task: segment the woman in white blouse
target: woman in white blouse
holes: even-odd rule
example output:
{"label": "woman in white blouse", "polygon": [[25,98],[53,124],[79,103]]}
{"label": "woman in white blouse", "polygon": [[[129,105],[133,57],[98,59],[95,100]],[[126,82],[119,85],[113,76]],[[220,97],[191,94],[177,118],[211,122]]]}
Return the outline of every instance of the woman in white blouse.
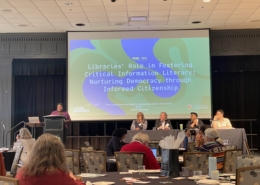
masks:
{"label": "woman in white blouse", "polygon": [[137,119],[133,120],[131,127],[131,130],[146,130],[148,125],[148,123],[146,119],[145,121],[144,114],[142,112],[138,112],[137,115]]}

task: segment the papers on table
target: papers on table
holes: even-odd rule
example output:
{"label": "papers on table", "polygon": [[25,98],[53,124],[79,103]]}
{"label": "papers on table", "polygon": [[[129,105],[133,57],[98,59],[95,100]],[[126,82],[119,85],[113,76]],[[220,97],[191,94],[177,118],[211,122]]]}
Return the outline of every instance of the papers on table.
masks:
{"label": "papers on table", "polygon": [[132,172],[119,172],[119,174],[132,174]]}
{"label": "papers on table", "polygon": [[175,177],[177,178],[172,178],[176,180],[182,180],[187,178],[185,177]]}
{"label": "papers on table", "polygon": [[78,175],[77,176],[89,178],[93,178],[106,176],[108,174],[100,174],[86,173],[82,173]]}
{"label": "papers on table", "polygon": [[0,152],[8,151],[10,149],[8,148],[0,148]]}
{"label": "papers on table", "polygon": [[147,176],[148,179],[159,179],[159,176]]}
{"label": "papers on table", "polygon": [[116,159],[112,158],[108,160],[111,161],[116,162]]}
{"label": "papers on table", "polygon": [[157,170],[128,170],[128,172],[133,173],[143,172],[144,173],[159,173],[162,171],[159,169]]}
{"label": "papers on table", "polygon": [[179,160],[178,158],[179,162],[183,162],[184,160],[183,156],[179,156]]}
{"label": "papers on table", "polygon": [[142,181],[138,179],[131,177],[125,177],[122,179],[126,181],[126,183],[134,183],[145,184],[152,183],[149,181]]}

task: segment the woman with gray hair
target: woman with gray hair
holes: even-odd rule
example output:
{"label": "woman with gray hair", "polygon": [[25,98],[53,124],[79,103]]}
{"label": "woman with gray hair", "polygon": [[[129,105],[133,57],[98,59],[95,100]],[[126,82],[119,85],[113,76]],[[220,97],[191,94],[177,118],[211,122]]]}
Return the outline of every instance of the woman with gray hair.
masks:
{"label": "woman with gray hair", "polygon": [[196,140],[195,151],[206,152],[210,152],[214,153],[213,157],[217,157],[217,169],[219,170],[223,168],[224,154],[225,150],[226,150],[224,145],[222,139],[219,138],[219,134],[217,130],[213,128],[209,128],[205,130],[205,143],[202,143],[201,139],[198,137],[196,137]]}
{"label": "woman with gray hair", "polygon": [[150,140],[149,136],[147,134],[139,132],[135,135],[134,135],[131,143],[124,145],[120,151],[123,152],[143,152],[144,154],[144,159],[143,164],[145,165],[146,169],[160,169],[160,166],[157,161],[150,148],[148,147],[147,146]]}
{"label": "woman with gray hair", "polygon": [[23,146],[23,151],[21,155],[21,157],[19,163],[22,164],[23,164],[25,160],[27,160],[29,154],[35,142],[35,140],[32,136],[30,132],[27,128],[21,128],[19,131],[19,135],[17,136],[17,140],[14,144],[13,149],[13,151],[16,151],[18,146]]}

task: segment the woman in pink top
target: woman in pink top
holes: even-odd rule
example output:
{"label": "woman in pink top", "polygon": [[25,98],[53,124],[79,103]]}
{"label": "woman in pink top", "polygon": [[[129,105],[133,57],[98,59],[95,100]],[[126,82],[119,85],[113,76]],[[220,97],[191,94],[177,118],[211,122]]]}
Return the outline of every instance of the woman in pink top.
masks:
{"label": "woman in pink top", "polygon": [[63,109],[63,105],[62,103],[58,103],[57,106],[57,110],[54,111],[50,114],[53,115],[60,116],[64,116],[65,118],[65,125],[64,125],[67,130],[68,126],[67,123],[72,121],[71,120],[69,113],[68,115],[68,112],[64,111]]}
{"label": "woman in pink top", "polygon": [[25,161],[24,166],[17,172],[16,178],[19,179],[19,184],[22,185],[59,185],[57,184],[64,185],[81,185],[85,184],[76,179],[72,173],[68,170],[66,162],[66,157],[65,150],[64,146],[59,137],[49,134],[44,134],[38,138],[35,144],[30,153],[27,161]]}

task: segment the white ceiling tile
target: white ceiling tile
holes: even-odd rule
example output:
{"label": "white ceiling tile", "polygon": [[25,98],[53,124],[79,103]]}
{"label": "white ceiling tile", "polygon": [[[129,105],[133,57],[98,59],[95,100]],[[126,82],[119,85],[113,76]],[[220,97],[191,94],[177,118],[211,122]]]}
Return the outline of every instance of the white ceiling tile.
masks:
{"label": "white ceiling tile", "polygon": [[239,15],[232,15],[228,18],[231,19],[246,19],[250,17],[251,16],[246,14],[243,14]]}
{"label": "white ceiling tile", "polygon": [[242,1],[240,0],[219,0],[218,3],[223,4],[225,4],[228,3],[226,4],[231,3],[239,3]]}
{"label": "white ceiling tile", "polygon": [[246,19],[229,19],[225,22],[228,23],[242,23],[246,21]]}
{"label": "white ceiling tile", "polygon": [[44,18],[46,17],[41,14],[28,13],[24,13],[23,15],[22,13],[23,17],[25,17],[27,19],[33,18],[42,19],[46,19]]}
{"label": "white ceiling tile", "polygon": [[253,9],[237,9],[232,13],[235,14],[250,14],[254,13],[255,10]]}
{"label": "white ceiling tile", "polygon": [[87,17],[90,18],[100,18],[107,17],[107,14],[105,12],[99,13],[95,12],[97,13],[88,13],[86,12]]}
{"label": "white ceiling tile", "polygon": [[107,16],[110,17],[119,17],[123,16],[127,17],[127,12],[107,12]]}
{"label": "white ceiling tile", "polygon": [[188,4],[193,5],[195,2],[195,0],[172,0],[172,4]]}
{"label": "white ceiling tile", "polygon": [[1,24],[1,27],[4,28],[13,28],[14,26],[12,24],[8,23],[5,23]]}
{"label": "white ceiling tile", "polygon": [[226,22],[226,19],[219,19],[217,20],[209,20],[205,23],[208,24],[214,24],[217,23],[215,24],[224,23]]}
{"label": "white ceiling tile", "polygon": [[128,6],[137,6],[141,5],[142,6],[147,5],[148,7],[149,1],[147,0],[126,0],[127,7]]}
{"label": "white ceiling tile", "polygon": [[110,22],[110,26],[121,26],[119,27],[125,26],[129,26],[128,22],[123,22],[117,23],[119,22]]}
{"label": "white ceiling tile", "polygon": [[231,16],[228,14],[223,14],[217,15],[219,14],[215,14],[213,15],[212,15],[208,18],[211,20],[225,19],[227,19]]}
{"label": "white ceiling tile", "polygon": [[89,24],[93,27],[103,27],[110,26],[110,24],[106,22],[102,22],[98,23],[91,23]]}
{"label": "white ceiling tile", "polygon": [[169,16],[170,14],[170,12],[168,11],[150,11],[149,14],[149,16],[156,17],[165,16]]}
{"label": "white ceiling tile", "polygon": [[15,7],[35,7],[34,3],[33,3],[29,0],[9,0],[8,2]]}
{"label": "white ceiling tile", "polygon": [[8,24],[9,22],[5,19],[0,19],[0,24],[2,27],[2,24]]}
{"label": "white ceiling tile", "polygon": [[41,12],[46,13],[62,13],[61,9],[58,7],[38,7]]}
{"label": "white ceiling tile", "polygon": [[69,21],[65,18],[48,18],[48,21],[51,23],[68,23]]}
{"label": "white ceiling tile", "polygon": [[130,11],[148,11],[149,7],[148,9],[148,6],[127,6],[127,10]]}
{"label": "white ceiling tile", "polygon": [[202,11],[197,10],[193,10],[191,13],[191,15],[210,15],[212,13],[213,9],[209,10],[210,9],[206,10],[200,10]]}
{"label": "white ceiling tile", "polygon": [[73,26],[69,23],[50,23],[55,27],[71,27]]}
{"label": "white ceiling tile", "polygon": [[237,6],[239,4],[235,3],[231,3],[229,4],[217,4],[215,7],[215,9],[230,9],[234,10]]}
{"label": "white ceiling tile", "polygon": [[30,24],[27,20],[23,18],[24,19],[7,19],[10,23],[15,24]]}
{"label": "white ceiling tile", "polygon": [[[56,0],[57,5],[61,7],[76,7],[81,6],[80,2],[77,0]],[[73,3],[71,5],[67,5],[67,3]]]}
{"label": "white ceiling tile", "polygon": [[172,0],[165,0],[167,1],[161,0],[150,0],[149,3],[149,5],[168,5],[168,6],[172,4]]}
{"label": "white ceiling tile", "polygon": [[128,12],[128,17],[135,16],[148,16],[148,12]]}
{"label": "white ceiling tile", "polygon": [[148,25],[148,22],[146,21],[142,21],[138,22],[129,22],[129,25],[132,26],[144,26]]}
{"label": "white ceiling tile", "polygon": [[67,18],[69,22],[83,22],[84,23],[89,22],[87,18],[86,17],[84,18],[79,18],[81,17],[77,18],[75,18],[71,17],[73,18],[69,17]]}
{"label": "white ceiling tile", "polygon": [[213,16],[215,14],[221,15],[222,14],[230,14],[228,15],[232,14],[233,10],[229,9],[220,9],[216,10],[216,9],[212,12]]}
{"label": "white ceiling tile", "polygon": [[199,16],[195,15],[193,16],[191,16],[190,15],[189,20],[194,21],[204,21],[208,19],[208,16],[198,15]]}
{"label": "white ceiling tile", "polygon": [[36,0],[38,1],[33,1],[34,4],[38,7],[55,7],[59,5],[54,1],[40,1]]}
{"label": "white ceiling tile", "polygon": [[203,10],[214,9],[216,5],[217,4],[211,4],[213,3],[207,4],[209,3],[204,3],[203,5],[197,4],[196,3],[193,7],[194,10]]}
{"label": "white ceiling tile", "polygon": [[168,23],[168,21],[149,21],[149,25],[167,25]]}
{"label": "white ceiling tile", "polygon": [[45,17],[50,18],[65,18],[65,17],[64,13],[44,13],[46,12],[43,13]]}
{"label": "white ceiling tile", "polygon": [[127,22],[128,20],[128,18],[127,17],[123,17],[111,18],[109,16],[108,20],[109,18],[109,22]]}
{"label": "white ceiling tile", "polygon": [[258,19],[260,19],[260,13],[256,14],[257,13],[253,14],[249,17],[251,18]]}
{"label": "white ceiling tile", "polygon": [[171,16],[170,15],[169,20],[174,21],[186,21],[190,18],[189,17],[188,15],[178,15],[176,16]]}
{"label": "white ceiling tile", "polygon": [[45,23],[37,22],[39,23],[36,22],[34,23],[30,23],[35,27],[54,27],[49,23]]}
{"label": "white ceiling tile", "polygon": [[106,18],[88,18],[89,22],[92,23],[103,23],[108,22],[108,19]]}
{"label": "white ceiling tile", "polygon": [[203,0],[196,0],[195,3],[195,4],[199,4],[204,5],[214,4],[218,3],[218,0],[212,0],[209,2],[203,2]]}
{"label": "white ceiling tile", "polygon": [[103,0],[104,7],[105,6],[119,6],[126,5],[126,4],[125,0],[118,0],[115,2],[110,1],[112,0]]}
{"label": "white ceiling tile", "polygon": [[186,25],[187,21],[168,21],[168,24],[171,25]]}
{"label": "white ceiling tile", "polygon": [[94,6],[103,6],[103,1],[101,0],[81,0],[79,1],[82,7],[83,6],[87,6],[85,7]]}
{"label": "white ceiling tile", "polygon": [[237,7],[237,9],[256,9],[260,6],[260,2],[258,3],[240,3]]}
{"label": "white ceiling tile", "polygon": [[105,9],[107,12],[123,12],[127,11],[127,10],[126,6],[106,6]]}
{"label": "white ceiling tile", "polygon": [[24,18],[21,14],[17,13],[12,13],[10,14],[1,14],[2,17],[10,19],[8,18],[16,18],[14,19]]}
{"label": "white ceiling tile", "polygon": [[179,10],[186,11],[191,11],[193,7],[193,5],[185,4],[173,4],[171,8],[171,11],[176,11],[174,10],[181,11]]}
{"label": "white ceiling tile", "polygon": [[171,11],[170,14],[170,16],[179,15],[190,15],[190,11]]}
{"label": "white ceiling tile", "polygon": [[34,18],[32,18],[28,19],[27,17],[27,20],[31,23],[48,23],[50,22],[46,19]]}
{"label": "white ceiling tile", "polygon": [[86,14],[84,13],[64,13],[67,18],[69,17],[72,18],[85,18],[86,16]]}
{"label": "white ceiling tile", "polygon": [[63,12],[70,13],[75,13],[84,12],[82,8],[83,7],[61,7],[61,9]]}
{"label": "white ceiling tile", "polygon": [[17,7],[16,9],[21,13],[33,13],[38,14],[36,13],[41,13],[38,8],[34,7],[29,7],[31,8],[25,7]]}
{"label": "white ceiling tile", "polygon": [[149,21],[167,21],[168,20],[168,16],[162,16],[158,17],[149,17]]}
{"label": "white ceiling tile", "polygon": [[166,5],[162,6],[149,6],[149,11],[170,11],[171,7],[172,6]]}
{"label": "white ceiling tile", "polygon": [[92,13],[98,13],[96,12],[105,13],[106,12],[104,7],[102,6],[95,6],[91,7],[82,7],[85,12]]}

